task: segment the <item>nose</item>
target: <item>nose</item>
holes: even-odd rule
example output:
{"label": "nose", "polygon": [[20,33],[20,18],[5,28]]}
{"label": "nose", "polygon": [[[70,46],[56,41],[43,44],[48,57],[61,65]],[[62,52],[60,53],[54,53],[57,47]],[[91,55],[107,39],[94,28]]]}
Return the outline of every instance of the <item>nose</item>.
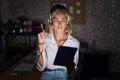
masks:
{"label": "nose", "polygon": [[63,22],[62,21],[58,21],[59,24]]}
{"label": "nose", "polygon": [[62,25],[62,21],[58,21],[58,25]]}

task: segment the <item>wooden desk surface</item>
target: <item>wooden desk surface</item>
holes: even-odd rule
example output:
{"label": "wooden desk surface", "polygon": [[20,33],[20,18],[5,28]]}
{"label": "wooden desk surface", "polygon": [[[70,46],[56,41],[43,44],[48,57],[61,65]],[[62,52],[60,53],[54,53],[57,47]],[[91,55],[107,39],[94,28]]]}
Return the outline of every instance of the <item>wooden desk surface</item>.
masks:
{"label": "wooden desk surface", "polygon": [[[34,59],[33,58],[35,57],[35,53],[33,50],[31,53],[19,61],[7,70],[3,73],[0,75],[0,80],[40,80],[40,73],[36,68],[34,64]],[[28,64],[32,65],[32,66],[31,70],[24,70],[24,66],[22,71],[22,69],[20,70],[17,68],[22,64]],[[27,66],[28,68],[30,67],[28,66]]]}

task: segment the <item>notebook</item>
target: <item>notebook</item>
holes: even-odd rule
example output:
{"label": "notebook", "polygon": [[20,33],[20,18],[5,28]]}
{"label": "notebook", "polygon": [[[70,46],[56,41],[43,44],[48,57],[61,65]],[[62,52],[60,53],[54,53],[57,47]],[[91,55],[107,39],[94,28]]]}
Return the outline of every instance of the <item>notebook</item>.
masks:
{"label": "notebook", "polygon": [[64,64],[63,64],[65,59],[70,59],[71,58],[72,60],[77,50],[77,48],[75,47],[70,47],[64,46],[60,46],[58,49],[54,62],[54,65],[59,65],[64,66]]}

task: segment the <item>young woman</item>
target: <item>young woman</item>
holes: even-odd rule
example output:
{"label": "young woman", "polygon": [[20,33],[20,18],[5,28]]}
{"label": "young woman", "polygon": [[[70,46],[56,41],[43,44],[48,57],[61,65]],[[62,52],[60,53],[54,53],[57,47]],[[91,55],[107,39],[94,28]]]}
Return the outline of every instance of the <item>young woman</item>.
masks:
{"label": "young woman", "polygon": [[[71,60],[73,61],[75,65],[74,66],[75,69],[77,69],[77,65],[79,57],[79,41],[71,35],[72,33],[71,26],[71,22],[69,14],[67,8],[65,6],[58,4],[57,4],[53,6],[50,11],[48,23],[49,29],[49,33],[45,33],[47,32],[44,30],[42,25],[41,24],[42,32],[38,33],[38,41],[37,56],[38,54],[37,63],[37,69],[42,72],[40,80],[68,80],[68,76],[67,71],[68,73],[68,68],[66,68],[70,66],[53,65],[59,46],[61,46],[76,47],[77,49],[76,53],[75,54],[73,59]],[[68,63],[69,65],[69,62]]]}

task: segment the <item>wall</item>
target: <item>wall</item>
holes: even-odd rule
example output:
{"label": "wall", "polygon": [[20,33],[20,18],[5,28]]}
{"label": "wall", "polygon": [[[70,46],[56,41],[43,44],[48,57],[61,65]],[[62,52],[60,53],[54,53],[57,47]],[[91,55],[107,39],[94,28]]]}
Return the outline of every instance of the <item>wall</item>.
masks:
{"label": "wall", "polygon": [[3,17],[1,17],[4,22],[8,22],[7,21],[8,18],[12,18],[14,21],[18,19],[18,17],[23,16],[25,16],[31,19],[35,20],[39,20],[43,19],[43,21],[48,21],[46,20],[48,16],[49,2],[48,0],[20,0],[22,1],[16,0],[1,0],[2,5],[1,6],[2,11],[1,9],[1,16]]}
{"label": "wall", "polygon": [[89,29],[89,38],[97,40],[96,41],[95,49],[96,48],[98,50],[108,50],[112,52],[111,55],[110,66],[110,70],[114,72],[114,71],[116,72],[120,72],[120,53],[119,55],[120,51],[120,36],[119,38],[120,31],[119,33],[120,27],[119,28],[120,24],[120,22],[119,24],[120,18],[120,5],[119,7],[120,1],[118,0],[87,0],[87,25]]}

